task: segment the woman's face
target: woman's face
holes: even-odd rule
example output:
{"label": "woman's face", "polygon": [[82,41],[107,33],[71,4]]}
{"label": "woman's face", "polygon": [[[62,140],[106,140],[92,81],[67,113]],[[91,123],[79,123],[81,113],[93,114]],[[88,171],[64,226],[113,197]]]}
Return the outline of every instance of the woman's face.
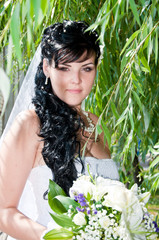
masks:
{"label": "woman's face", "polygon": [[95,54],[93,54],[87,60],[81,61],[85,58],[83,54],[80,59],[79,58],[76,62],[66,63],[59,63],[57,68],[53,67],[55,66],[54,60],[52,64],[53,65],[49,65],[46,59],[44,59],[43,64],[43,69],[46,76],[50,78],[54,94],[58,96],[59,98],[70,106],[79,107],[84,99],[87,97],[91,90],[94,83],[94,80],[96,75]]}

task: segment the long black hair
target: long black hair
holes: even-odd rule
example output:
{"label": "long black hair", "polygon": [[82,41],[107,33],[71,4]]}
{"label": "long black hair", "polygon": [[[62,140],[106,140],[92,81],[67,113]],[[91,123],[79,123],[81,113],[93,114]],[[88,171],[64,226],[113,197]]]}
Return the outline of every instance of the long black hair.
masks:
{"label": "long black hair", "polygon": [[86,52],[85,60],[89,58],[95,52],[95,64],[97,64],[100,53],[98,38],[96,31],[85,31],[88,27],[87,23],[64,20],[63,23],[55,23],[44,30],[44,32],[41,44],[41,61],[38,67],[35,79],[35,96],[33,99],[33,105],[34,103],[36,113],[40,120],[40,131],[39,136],[44,140],[44,146],[42,150],[42,155],[47,166],[52,170],[54,177],[54,181],[62,187],[68,195],[69,190],[77,176],[77,171],[75,165],[75,159],[82,163],[80,155],[80,140],[78,136],[79,131],[84,124],[77,111],[58,98],[53,92],[50,80],[50,78],[47,85],[45,83],[46,76],[44,75],[43,68],[43,59],[46,58],[51,65],[53,59],[55,63],[55,68],[58,67],[58,63],[60,62],[64,63],[73,62],[77,60]]}

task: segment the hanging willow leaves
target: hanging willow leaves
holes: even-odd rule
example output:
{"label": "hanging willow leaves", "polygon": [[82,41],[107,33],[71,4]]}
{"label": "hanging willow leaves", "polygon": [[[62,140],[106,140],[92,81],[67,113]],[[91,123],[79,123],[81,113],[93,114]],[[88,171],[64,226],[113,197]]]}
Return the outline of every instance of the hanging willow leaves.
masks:
{"label": "hanging willow leaves", "polygon": [[15,52],[19,61],[20,67],[22,63],[22,62],[21,44],[20,43],[20,3],[18,2],[14,10],[11,20],[11,34],[13,42],[15,48]]}

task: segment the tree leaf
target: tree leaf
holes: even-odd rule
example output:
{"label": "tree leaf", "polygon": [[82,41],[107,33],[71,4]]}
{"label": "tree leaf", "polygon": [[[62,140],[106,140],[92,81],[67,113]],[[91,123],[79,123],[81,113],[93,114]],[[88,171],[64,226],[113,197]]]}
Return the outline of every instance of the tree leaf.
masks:
{"label": "tree leaf", "polygon": [[116,119],[119,119],[119,115],[120,116],[114,103],[114,102],[111,101],[111,108],[114,115]]}
{"label": "tree leaf", "polygon": [[22,65],[22,57],[21,53],[20,36],[20,3],[18,2],[14,10],[11,20],[10,28],[11,32],[12,40],[13,40],[13,44],[15,47],[15,52],[17,56],[20,66]]}
{"label": "tree leaf", "polygon": [[129,108],[127,107],[123,112],[119,119],[118,120],[115,126],[115,127],[119,125],[126,117],[127,111],[128,113]]}
{"label": "tree leaf", "polygon": [[141,61],[144,67],[146,68],[147,72],[151,73],[151,70],[147,60],[146,59],[143,54],[142,54],[140,58]]}
{"label": "tree leaf", "polygon": [[155,43],[155,63],[157,66],[158,56],[158,28],[156,28],[156,32]]}
{"label": "tree leaf", "polygon": [[151,169],[157,165],[158,163],[159,165],[159,156],[157,157],[156,157],[150,165],[149,168]]}
{"label": "tree leaf", "polygon": [[138,35],[141,31],[141,29],[140,29],[136,31],[135,31],[127,41],[125,45],[124,46],[124,47],[121,52],[120,55],[121,56],[127,47]]}
{"label": "tree leaf", "polygon": [[135,18],[138,24],[141,25],[138,12],[137,9],[137,7],[134,0],[129,0],[130,6],[134,15]]}
{"label": "tree leaf", "polygon": [[149,126],[150,120],[150,114],[147,110],[145,106],[143,106],[143,112],[144,118],[145,130],[145,134],[147,131]]}
{"label": "tree leaf", "polygon": [[[111,142],[111,135],[109,130],[106,125],[102,120],[101,123],[104,133],[104,137],[105,135],[109,146],[110,148]],[[105,146],[106,142],[106,140],[104,143]]]}
{"label": "tree leaf", "polygon": [[139,107],[141,112],[143,111],[143,107],[142,109],[143,106],[141,102],[140,98],[136,92],[132,90],[132,91],[134,98],[136,101]]}
{"label": "tree leaf", "polygon": [[45,1],[41,0],[41,8],[44,15],[45,15],[45,14],[47,10],[48,5],[48,1]]}
{"label": "tree leaf", "polygon": [[136,152],[135,149],[136,151],[135,146],[135,142],[132,142],[131,147],[131,159],[132,163],[135,157]]}

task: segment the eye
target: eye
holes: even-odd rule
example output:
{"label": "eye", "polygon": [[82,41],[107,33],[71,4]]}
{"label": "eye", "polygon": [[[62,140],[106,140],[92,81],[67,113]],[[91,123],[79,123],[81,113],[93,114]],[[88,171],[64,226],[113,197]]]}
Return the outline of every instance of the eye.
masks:
{"label": "eye", "polygon": [[86,67],[83,69],[85,72],[89,72],[93,70],[93,68],[91,67]]}
{"label": "eye", "polygon": [[57,69],[60,71],[67,71],[70,70],[66,67],[58,67]]}

